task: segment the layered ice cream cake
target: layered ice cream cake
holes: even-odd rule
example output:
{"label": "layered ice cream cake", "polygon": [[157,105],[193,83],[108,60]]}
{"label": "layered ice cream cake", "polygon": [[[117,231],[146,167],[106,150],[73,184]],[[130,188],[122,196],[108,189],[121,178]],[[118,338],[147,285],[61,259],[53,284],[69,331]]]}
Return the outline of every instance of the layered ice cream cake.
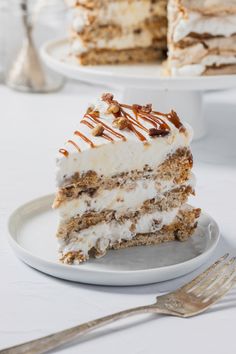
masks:
{"label": "layered ice cream cake", "polygon": [[60,261],[70,264],[83,262],[92,257],[103,257],[109,249],[120,249],[132,246],[154,245],[164,242],[177,240],[185,241],[194,233],[201,210],[186,204],[189,196],[194,193],[195,178],[191,171],[193,162],[189,145],[192,137],[192,130],[188,125],[181,122],[176,112],[162,113],[153,109],[151,103],[143,106],[136,104],[131,105],[119,103],[112,94],[108,93],[103,95],[94,105],[89,106],[73,135],[59,151],[57,162],[57,180],[58,188],[53,207],[58,210],[60,219],[57,234],[59,245]]}
{"label": "layered ice cream cake", "polygon": [[156,60],[163,58],[166,50],[167,22],[167,15],[166,0],[100,0],[76,0],[69,3],[73,9],[73,18],[71,22],[70,38],[72,55],[76,57],[79,62],[84,65],[144,62]]}
{"label": "layered ice cream cake", "polygon": [[73,16],[70,27],[70,55],[79,63],[83,65],[114,64],[146,62],[150,62],[167,59],[167,69],[165,73],[172,76],[192,76],[236,73],[236,0],[108,0],[66,0],[73,9]]}

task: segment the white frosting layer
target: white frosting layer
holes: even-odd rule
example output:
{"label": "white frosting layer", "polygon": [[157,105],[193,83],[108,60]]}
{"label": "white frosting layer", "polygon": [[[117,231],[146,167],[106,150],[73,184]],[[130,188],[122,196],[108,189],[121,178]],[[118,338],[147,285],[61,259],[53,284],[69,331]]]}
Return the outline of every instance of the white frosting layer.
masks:
{"label": "white frosting layer", "polygon": [[[151,168],[155,168],[164,161],[167,156],[176,151],[176,149],[188,146],[192,138],[192,129],[185,123],[186,131],[181,133],[166,117],[161,117],[171,128],[170,133],[164,137],[151,138],[145,131],[135,128],[146,137],[147,143],[141,142],[135,134],[128,130],[117,131],[125,136],[127,140],[125,141],[115,137],[112,143],[102,137],[96,137],[92,136],[90,128],[80,123],[77,126],[78,130],[90,138],[97,147],[91,148],[89,144],[76,135],[73,135],[72,139],[80,148],[82,152],[78,152],[74,146],[68,143],[63,146],[70,154],[66,157],[62,154],[58,154],[57,163],[57,179],[58,185],[62,184],[64,179],[71,176],[76,172],[83,173],[90,170],[94,171],[99,175],[110,177],[114,175],[132,170],[142,170],[145,164],[149,165]],[[111,127],[114,117],[110,114],[106,114],[107,104],[100,100],[94,108],[100,111],[100,120]],[[142,124],[148,129],[152,127],[149,123],[142,121]]]}
{"label": "white frosting layer", "polygon": [[[96,225],[80,231],[79,233],[75,232],[72,233],[68,244],[61,240],[59,240],[60,245],[60,249],[64,254],[71,251],[82,251],[85,256],[88,255],[88,251],[93,247],[95,247],[98,240],[100,239],[99,244],[101,251],[105,250],[110,241],[111,245],[118,241],[125,240],[129,240],[133,238],[136,233],[145,233],[158,231],[164,225],[168,225],[173,221],[177,214],[179,209],[177,208],[167,212],[157,212],[143,215],[138,221],[136,225],[136,230],[130,231],[132,221],[128,220],[123,223],[118,223],[117,221],[113,221],[109,223],[100,223]],[[155,222],[153,220],[161,222],[159,223]]]}
{"label": "white frosting layer", "polygon": [[181,67],[176,67],[174,66],[175,64],[173,60],[172,65],[171,72],[172,76],[198,76],[204,73],[208,66],[209,67],[213,65],[219,66],[222,65],[236,64],[236,56],[211,55],[208,55],[202,59],[199,63],[200,64],[195,64],[185,65]]}
{"label": "white frosting layer", "polygon": [[209,39],[205,39],[204,42],[199,42],[199,41],[192,45],[184,48],[176,47],[171,45],[169,49],[172,56],[172,65],[175,67],[199,63],[206,57],[217,53],[217,57],[233,57],[236,53],[236,35],[229,37],[214,37]]}
{"label": "white frosting layer", "polygon": [[97,39],[96,42],[88,42],[84,43],[79,37],[73,40],[71,47],[71,54],[78,55],[88,51],[93,48],[106,49],[113,49],[120,50],[130,48],[141,47],[145,48],[152,45],[153,36],[150,31],[144,29],[140,34],[136,34],[132,31],[125,33],[120,36],[109,39],[103,38],[105,39]]}
{"label": "white frosting layer", "polygon": [[72,24],[72,28],[77,32],[81,32],[86,25],[89,24],[89,17],[94,15],[96,22],[100,25],[110,24],[111,23],[123,27],[129,27],[136,26],[147,19],[151,16],[166,16],[166,6],[165,1],[159,1],[153,4],[148,1],[132,0],[132,2],[128,1],[116,2],[112,2],[108,3],[104,6],[98,9],[96,7],[94,10],[83,8],[76,9],[74,15],[74,19]]}
{"label": "white frosting layer", "polygon": [[[65,221],[66,220],[77,215],[82,215],[86,212],[91,210],[99,213],[104,210],[116,210],[116,216],[123,215],[127,212],[138,210],[145,201],[157,197],[162,198],[164,193],[175,187],[180,187],[180,185],[177,186],[173,181],[163,181],[145,180],[141,179],[136,182],[129,183],[127,187],[117,188],[110,190],[102,190],[96,195],[91,197],[85,193],[80,196],[80,198],[72,200],[62,204],[59,209],[59,213],[61,220]],[[195,184],[195,176],[192,174],[190,179],[182,185],[190,185],[194,190]],[[131,188],[133,183],[135,187]]]}
{"label": "white frosting layer", "polygon": [[236,18],[235,14],[231,15],[215,16],[203,16],[202,14],[195,12],[189,12],[185,18],[182,14],[180,19],[178,19],[174,25],[173,35],[172,37],[174,42],[177,42],[181,40],[192,32],[199,34],[207,33],[215,36],[222,35],[227,37],[232,35],[236,33]]}

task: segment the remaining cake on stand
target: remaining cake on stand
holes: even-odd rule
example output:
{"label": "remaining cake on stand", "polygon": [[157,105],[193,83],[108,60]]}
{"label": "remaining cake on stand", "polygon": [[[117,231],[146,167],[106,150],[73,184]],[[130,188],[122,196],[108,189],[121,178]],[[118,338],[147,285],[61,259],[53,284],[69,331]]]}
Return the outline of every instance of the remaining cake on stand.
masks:
{"label": "remaining cake on stand", "polygon": [[105,94],[95,104],[89,107],[73,135],[59,151],[57,162],[57,178],[58,188],[53,207],[59,210],[60,220],[57,235],[60,247],[60,260],[65,263],[80,263],[91,257],[103,257],[108,249],[115,249],[141,245],[152,245],[168,241],[178,240],[183,241],[188,239],[196,228],[200,210],[186,204],[189,195],[194,194],[195,179],[191,171],[192,167],[192,156],[189,146],[192,136],[192,131],[188,125],[181,122],[174,110],[166,114],[152,110],[151,103],[144,106],[121,104],[114,99],[112,94]]}
{"label": "remaining cake on stand", "polygon": [[228,0],[224,1],[214,0],[208,1],[200,0],[169,0],[168,7],[168,14],[169,30],[168,37],[168,70],[172,76],[191,76],[206,75],[229,74],[236,73],[236,0]]}
{"label": "remaining cake on stand", "polygon": [[92,1],[73,1],[71,5],[75,7],[71,29],[71,54],[76,57],[80,63],[84,65],[125,63],[132,62],[146,62],[156,60],[162,58],[166,50],[167,17],[166,12],[166,0],[135,0],[131,1],[121,0],[110,1],[104,0]]}
{"label": "remaining cake on stand", "polygon": [[73,16],[70,33],[70,56],[83,65],[114,64],[162,61],[167,58],[167,63],[163,71],[163,75],[178,76],[191,76],[229,74],[236,73],[236,0],[212,0],[208,1],[200,0],[114,0],[67,0],[73,10]]}

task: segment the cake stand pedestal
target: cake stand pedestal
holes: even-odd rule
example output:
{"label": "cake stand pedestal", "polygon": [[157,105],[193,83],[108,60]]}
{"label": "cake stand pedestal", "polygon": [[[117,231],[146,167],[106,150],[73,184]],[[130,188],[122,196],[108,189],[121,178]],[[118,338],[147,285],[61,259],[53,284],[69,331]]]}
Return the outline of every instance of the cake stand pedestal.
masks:
{"label": "cake stand pedestal", "polygon": [[41,55],[47,65],[53,70],[69,78],[110,87],[112,92],[112,87],[121,89],[123,93],[123,100],[128,103],[136,103],[143,104],[152,102],[155,109],[168,113],[172,108],[177,112],[182,119],[193,126],[195,139],[203,137],[206,132],[206,126],[203,111],[203,93],[207,90],[216,90],[227,89],[236,87],[236,75],[207,76],[197,77],[163,77],[161,73],[162,69],[161,65],[157,63],[151,64],[123,65],[85,66],[80,65],[68,56],[69,50],[69,44],[67,40],[63,39],[46,42],[41,49]]}

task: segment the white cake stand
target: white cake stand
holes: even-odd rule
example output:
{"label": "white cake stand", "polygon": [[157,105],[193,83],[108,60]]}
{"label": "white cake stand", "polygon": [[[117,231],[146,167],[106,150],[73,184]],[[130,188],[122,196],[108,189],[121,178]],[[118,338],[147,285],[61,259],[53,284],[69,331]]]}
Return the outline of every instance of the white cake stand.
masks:
{"label": "white cake stand", "polygon": [[157,63],[153,64],[123,65],[85,66],[81,66],[73,60],[68,59],[69,47],[68,41],[63,39],[46,42],[41,49],[41,55],[47,65],[55,71],[69,78],[122,89],[124,102],[143,104],[153,102],[156,110],[167,112],[173,109],[177,111],[181,118],[191,124],[194,130],[195,136],[195,140],[201,138],[206,132],[205,122],[203,114],[203,93],[207,90],[214,90],[227,89],[236,87],[236,75],[207,76],[203,77],[180,77],[174,78],[161,76],[161,65]]}

